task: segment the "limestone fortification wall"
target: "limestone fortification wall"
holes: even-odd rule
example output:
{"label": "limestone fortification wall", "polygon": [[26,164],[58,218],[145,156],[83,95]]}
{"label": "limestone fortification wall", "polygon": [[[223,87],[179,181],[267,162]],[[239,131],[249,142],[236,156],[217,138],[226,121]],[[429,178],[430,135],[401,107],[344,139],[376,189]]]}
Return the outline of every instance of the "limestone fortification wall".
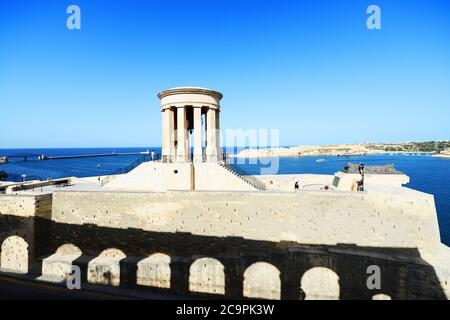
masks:
{"label": "limestone fortification wall", "polygon": [[298,182],[299,186],[299,189],[303,189],[314,188],[314,187],[327,185],[332,186],[334,175],[305,174],[304,174],[282,174],[278,175],[261,175],[257,176],[261,181],[265,183],[267,190],[281,190],[293,192],[295,183]]}
{"label": "limestone fortification wall", "polygon": [[335,245],[344,243],[378,247],[417,248],[433,252],[440,244],[439,232],[433,196],[412,190],[395,188],[390,193],[373,191],[365,193],[305,191],[294,193],[266,192],[172,192],[160,193],[114,192],[83,192],[79,191],[55,192],[53,196],[53,207],[52,220],[62,223],[77,224],[89,224],[117,228],[137,228],[150,231],[163,232],[184,232],[200,235],[224,237],[235,236],[255,240],[278,241],[293,241],[298,243]]}
{"label": "limestone fortification wall", "polygon": [[22,217],[35,217],[50,218],[51,214],[52,206],[52,194],[13,194],[11,195],[0,195],[0,215],[4,215],[4,214],[17,216]]}
{"label": "limestone fortification wall", "polygon": [[[394,188],[390,191],[348,192],[303,191],[297,192],[169,192],[165,193],[61,191],[53,193],[53,214],[45,219],[37,219],[31,215],[32,205],[27,206],[29,216],[23,218],[23,211],[3,207],[0,226],[1,247],[0,272],[31,273],[37,265],[42,265],[42,278],[60,281],[66,278],[73,263],[82,267],[83,281],[98,284],[158,288],[182,295],[199,293],[233,297],[253,297],[273,299],[296,299],[304,293],[306,299],[365,298],[391,297],[395,299],[431,299],[450,297],[450,249],[439,243],[436,215],[432,196],[404,188]],[[382,290],[372,292],[366,288],[366,267],[373,264],[379,265],[383,271]],[[29,201],[29,195],[0,196],[1,201],[15,201],[19,208]],[[46,198],[36,195],[42,202]],[[296,243],[279,243],[284,240]]]}
{"label": "limestone fortification wall", "polygon": [[[395,187],[399,188],[403,185],[407,184],[410,180],[408,176],[403,174],[364,174],[364,184],[366,189],[370,189],[374,187]],[[341,172],[337,172],[334,177],[333,184],[339,190],[351,190],[356,191],[356,181],[361,180],[361,174],[350,174]]]}

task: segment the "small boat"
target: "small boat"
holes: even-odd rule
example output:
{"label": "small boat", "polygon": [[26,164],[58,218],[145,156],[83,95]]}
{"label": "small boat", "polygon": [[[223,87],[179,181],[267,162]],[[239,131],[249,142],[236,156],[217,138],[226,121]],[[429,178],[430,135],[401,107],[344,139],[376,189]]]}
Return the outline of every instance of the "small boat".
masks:
{"label": "small boat", "polygon": [[322,158],[321,159],[317,159],[316,162],[321,163],[321,162],[325,162],[326,160]]}
{"label": "small boat", "polygon": [[0,157],[0,163],[8,163],[8,158],[6,157]]}

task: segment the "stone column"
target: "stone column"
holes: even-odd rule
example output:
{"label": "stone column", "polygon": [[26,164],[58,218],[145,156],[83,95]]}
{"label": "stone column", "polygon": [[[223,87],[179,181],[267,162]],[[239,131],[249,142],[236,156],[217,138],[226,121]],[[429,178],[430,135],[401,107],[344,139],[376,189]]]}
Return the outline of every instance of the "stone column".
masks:
{"label": "stone column", "polygon": [[178,140],[177,148],[177,161],[180,162],[186,162],[187,158],[187,148],[186,144],[187,140],[186,115],[184,106],[176,108],[177,112],[177,142]]}
{"label": "stone column", "polygon": [[162,109],[162,160],[165,161],[167,160],[168,156],[168,150],[167,127],[168,123],[167,119],[169,115],[165,108],[163,111]]}
{"label": "stone column", "polygon": [[167,114],[166,119],[167,123],[165,126],[166,130],[166,135],[167,143],[166,141],[167,149],[167,155],[168,161],[174,161],[175,159],[175,110],[172,108],[170,108],[165,111]]}
{"label": "stone column", "polygon": [[207,146],[206,151],[207,161],[214,162],[218,160],[217,157],[217,148],[216,125],[216,110],[211,108],[210,107],[207,111]]}
{"label": "stone column", "polygon": [[194,117],[194,151],[193,149],[194,157],[194,161],[197,162],[202,162],[203,160],[202,147],[202,125],[201,110],[201,106],[195,106],[193,107]]}
{"label": "stone column", "polygon": [[215,129],[216,135],[216,146],[218,161],[221,161],[223,157],[222,150],[220,147],[220,110],[218,109],[216,109],[216,131]]}
{"label": "stone column", "polygon": [[189,127],[189,122],[187,119],[187,109],[185,109],[185,117],[186,115],[185,124],[186,131],[185,146],[185,153],[186,161],[191,162],[191,157],[190,138],[190,134],[188,129]]}

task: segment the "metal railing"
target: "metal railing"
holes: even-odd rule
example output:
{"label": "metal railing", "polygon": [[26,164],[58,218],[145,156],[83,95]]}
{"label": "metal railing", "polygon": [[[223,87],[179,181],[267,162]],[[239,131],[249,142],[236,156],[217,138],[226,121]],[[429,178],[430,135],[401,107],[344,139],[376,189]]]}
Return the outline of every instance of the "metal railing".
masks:
{"label": "metal railing", "polygon": [[[142,163],[145,162],[152,160],[150,159],[152,158],[147,155],[144,155],[140,157],[127,166],[123,168],[118,169],[116,173],[117,174],[121,174],[130,172],[132,170]],[[156,156],[155,160],[159,157],[157,156]]]}
{"label": "metal railing", "polygon": [[2,186],[0,186],[0,193],[5,193],[8,189],[12,192],[21,191],[25,191],[30,190],[34,192],[36,188],[41,190],[39,191],[43,191],[43,188],[48,186],[60,188],[58,187],[65,187],[71,185],[71,179],[67,178],[62,178],[60,179],[55,179],[43,181],[33,182],[32,181],[18,182]]}
{"label": "metal railing", "polygon": [[230,162],[226,152],[223,149],[222,154],[222,160],[220,164],[227,169],[240,178],[256,188],[256,189],[261,190],[266,190],[266,187],[264,182],[257,178],[253,175],[249,173],[242,168],[235,166],[233,166]]}
{"label": "metal railing", "polygon": [[221,163],[220,164],[220,165],[233,174],[245,182],[249,184],[258,190],[266,190],[266,187],[264,183],[260,180],[252,175],[248,173],[244,170],[242,168],[232,167],[232,165],[225,162]]}
{"label": "metal railing", "polygon": [[22,175],[7,173],[6,174],[6,181],[15,182],[25,182],[35,180],[41,181],[45,180],[41,177],[36,175],[26,175],[25,177]]}
{"label": "metal railing", "polygon": [[[128,173],[129,172],[141,164],[145,162],[152,161],[151,156],[150,156],[146,154],[137,159],[127,166],[116,170],[111,174],[102,179],[101,178],[100,184],[102,187],[112,181],[116,176],[116,175]],[[159,157],[160,156],[156,155],[155,160],[156,162]]]}

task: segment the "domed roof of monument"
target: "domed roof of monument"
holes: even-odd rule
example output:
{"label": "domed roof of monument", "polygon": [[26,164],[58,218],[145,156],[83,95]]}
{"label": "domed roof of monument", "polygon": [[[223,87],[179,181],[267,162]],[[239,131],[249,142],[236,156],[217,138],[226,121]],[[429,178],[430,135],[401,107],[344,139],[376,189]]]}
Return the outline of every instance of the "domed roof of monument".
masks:
{"label": "domed roof of monument", "polygon": [[200,87],[188,86],[184,86],[186,87],[176,87],[168,89],[162,91],[157,95],[159,99],[160,99],[167,96],[179,94],[201,94],[210,95],[215,97],[219,100],[223,98],[223,95],[219,92],[208,88]]}

